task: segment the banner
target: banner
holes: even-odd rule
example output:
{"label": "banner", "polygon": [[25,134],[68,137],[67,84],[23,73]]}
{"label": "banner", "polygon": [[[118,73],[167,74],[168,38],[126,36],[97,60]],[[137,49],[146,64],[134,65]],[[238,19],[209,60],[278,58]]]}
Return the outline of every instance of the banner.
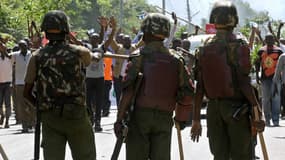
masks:
{"label": "banner", "polygon": [[214,26],[214,24],[206,24],[206,34],[216,34],[215,24]]}

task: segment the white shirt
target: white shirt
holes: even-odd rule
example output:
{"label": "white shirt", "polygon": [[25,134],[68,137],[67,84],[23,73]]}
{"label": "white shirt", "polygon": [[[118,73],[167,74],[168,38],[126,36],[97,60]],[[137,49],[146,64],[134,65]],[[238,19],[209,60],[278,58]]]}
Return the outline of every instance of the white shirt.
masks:
{"label": "white shirt", "polygon": [[[120,75],[123,77],[126,75],[126,71],[128,63],[128,60],[124,60],[122,66]],[[126,49],[126,55],[129,55],[130,54],[130,50],[128,49]]]}
{"label": "white shirt", "polygon": [[27,51],[27,54],[25,56],[22,54],[20,54],[20,51],[15,52],[11,53],[12,58],[12,62],[15,64],[15,84],[18,85],[23,85],[25,84],[24,80],[27,68],[27,66],[32,55],[30,51]]}
{"label": "white shirt", "polygon": [[10,59],[6,57],[5,57],[4,61],[1,57],[0,60],[0,83],[12,82],[12,63],[11,59]]}

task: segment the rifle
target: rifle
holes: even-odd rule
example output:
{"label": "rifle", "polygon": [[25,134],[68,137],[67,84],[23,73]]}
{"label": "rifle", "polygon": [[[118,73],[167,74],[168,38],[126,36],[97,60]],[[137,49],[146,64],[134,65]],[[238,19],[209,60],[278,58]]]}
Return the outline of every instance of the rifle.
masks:
{"label": "rifle", "polygon": [[40,142],[41,126],[41,114],[39,109],[39,105],[37,101],[36,104],[36,123],[35,128],[34,143],[34,160],[39,160],[40,154]]}
{"label": "rifle", "polygon": [[134,93],[131,100],[131,106],[129,107],[129,111],[124,119],[123,124],[123,132],[121,137],[118,137],[112,154],[111,160],[117,160],[123,143],[125,140],[127,136],[128,130],[128,126],[127,126],[130,119],[130,115],[133,110],[134,104],[135,104],[135,100],[137,93],[142,81],[143,75],[141,72],[139,72],[137,78],[136,82],[135,87]]}

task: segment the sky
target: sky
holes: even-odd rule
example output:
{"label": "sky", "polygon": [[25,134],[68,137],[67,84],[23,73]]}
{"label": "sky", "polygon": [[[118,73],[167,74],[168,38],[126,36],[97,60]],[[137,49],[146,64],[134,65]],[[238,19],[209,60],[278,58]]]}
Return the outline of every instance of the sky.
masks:
{"label": "sky", "polygon": [[[274,19],[277,20],[281,20],[285,22],[285,0],[242,0],[248,2],[253,9],[259,11],[264,11],[264,10],[268,11],[270,16]],[[197,24],[201,24],[201,18],[205,18],[208,20],[211,4],[215,1],[213,0],[189,0],[190,4],[191,14],[198,12],[199,13],[192,18],[192,23]],[[182,18],[187,19],[187,6],[186,4],[187,0],[165,0],[166,6],[166,10],[170,12],[174,11],[175,12],[177,16]],[[153,5],[162,6],[162,0],[147,0],[148,3]]]}

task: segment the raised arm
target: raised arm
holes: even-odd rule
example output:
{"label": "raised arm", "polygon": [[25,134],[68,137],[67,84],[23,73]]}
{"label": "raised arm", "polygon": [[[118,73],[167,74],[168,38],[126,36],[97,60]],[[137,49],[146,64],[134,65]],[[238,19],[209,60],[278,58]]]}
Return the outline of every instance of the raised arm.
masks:
{"label": "raised arm", "polygon": [[270,32],[273,36],[275,40],[276,41],[278,46],[280,46],[280,44],[279,40],[276,35],[273,31],[272,29],[271,22],[268,23],[268,28]]}
{"label": "raised arm", "polygon": [[107,49],[111,43],[114,44],[110,47],[112,47],[112,49],[116,50],[116,48],[118,48],[117,44],[118,43],[114,42],[114,36],[116,32],[117,25],[116,21],[114,17],[111,17],[110,20],[109,24],[112,29],[111,33],[108,38],[105,42],[104,44],[104,48]]}
{"label": "raised arm", "polygon": [[252,51],[253,47],[254,41],[255,35],[256,30],[255,32],[256,28],[254,26],[253,28],[252,26],[250,35],[249,40],[249,46]]}
{"label": "raised arm", "polygon": [[278,29],[277,35],[277,39],[280,40],[281,30],[282,26],[283,28],[284,22],[280,22]]}
{"label": "raised arm", "polygon": [[100,16],[97,20],[100,25],[101,29],[100,30],[99,36],[100,34],[99,40],[100,45],[103,41],[104,39],[104,34],[107,29],[108,23],[108,19],[106,17]]}

